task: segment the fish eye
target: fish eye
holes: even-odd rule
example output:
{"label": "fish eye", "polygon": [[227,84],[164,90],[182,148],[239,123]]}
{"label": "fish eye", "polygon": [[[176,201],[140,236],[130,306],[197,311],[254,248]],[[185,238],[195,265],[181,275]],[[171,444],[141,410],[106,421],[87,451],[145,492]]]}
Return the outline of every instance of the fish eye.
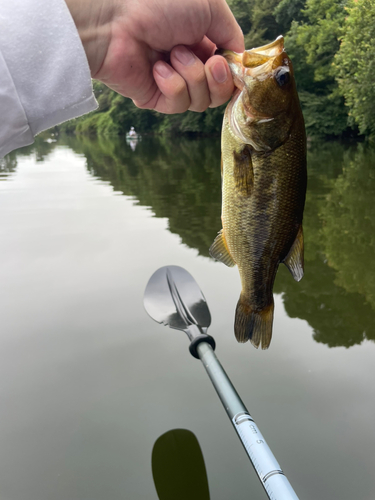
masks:
{"label": "fish eye", "polygon": [[277,69],[274,76],[279,86],[281,87],[285,85],[290,82],[290,74],[289,69],[288,69],[284,67],[281,67]]}

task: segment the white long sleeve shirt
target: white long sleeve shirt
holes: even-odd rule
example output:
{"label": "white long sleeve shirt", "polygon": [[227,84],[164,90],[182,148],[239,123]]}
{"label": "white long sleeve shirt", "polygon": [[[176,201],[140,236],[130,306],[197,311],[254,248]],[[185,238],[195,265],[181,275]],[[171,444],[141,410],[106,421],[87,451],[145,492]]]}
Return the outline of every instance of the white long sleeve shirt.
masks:
{"label": "white long sleeve shirt", "polygon": [[93,92],[88,62],[76,27],[64,0],[1,0],[0,5],[0,158],[15,149],[32,143],[36,134],[53,126],[96,109],[97,105]]}

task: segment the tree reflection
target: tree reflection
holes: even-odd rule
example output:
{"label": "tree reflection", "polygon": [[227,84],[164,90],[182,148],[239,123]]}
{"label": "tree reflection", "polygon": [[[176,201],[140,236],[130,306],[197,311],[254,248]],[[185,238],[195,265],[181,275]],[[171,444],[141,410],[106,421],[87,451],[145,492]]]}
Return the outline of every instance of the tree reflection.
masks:
{"label": "tree reflection", "polygon": [[81,141],[69,137],[67,143],[78,152],[83,153],[87,159],[87,166],[91,174],[111,183],[115,190],[136,198],[140,205],[151,207],[156,217],[168,218],[170,231],[179,235],[183,243],[198,250],[199,254],[209,256],[208,250],[221,226],[220,143],[218,138],[211,139],[191,140],[184,138],[178,140],[178,147],[175,141],[149,138],[141,141],[134,153],[124,140],[99,140],[95,142],[88,139]]}
{"label": "tree reflection", "polygon": [[375,203],[375,152],[367,149],[361,144],[354,158],[344,162],[343,173],[337,179],[329,196],[322,212],[324,222],[323,231],[325,243],[325,251],[330,266],[336,270],[335,283],[349,292],[355,292],[361,294],[375,311]]}
{"label": "tree reflection", "polygon": [[13,154],[11,153],[4,157],[5,158],[0,158],[0,181],[6,179],[9,175],[15,171],[17,165],[17,161],[16,157],[14,153]]}
{"label": "tree reflection", "polygon": [[34,156],[36,161],[43,162],[50,154],[58,144],[57,140],[58,136],[58,132],[51,132],[52,129],[41,133],[35,137],[34,143],[31,144],[18,149],[11,152],[2,159],[0,159],[0,172],[11,172],[15,171],[18,161],[17,159],[26,156]]}
{"label": "tree reflection", "polygon": [[[363,147],[352,148],[335,143],[327,143],[310,150],[308,160],[309,176],[304,223],[305,245],[305,278],[297,284],[282,265],[273,290],[282,294],[288,316],[304,319],[313,327],[315,340],[331,346],[349,346],[360,343],[364,338],[375,340],[375,263],[373,259],[375,248],[375,153]],[[170,231],[179,235],[183,243],[198,250],[199,254],[208,256],[208,250],[221,225],[220,144],[218,139],[187,140],[144,139],[134,153],[122,140],[80,140],[69,138],[67,144],[78,152],[86,156],[88,169],[93,175],[111,183],[114,189],[134,198],[137,203],[151,208],[156,217],[168,218]]]}
{"label": "tree reflection", "polygon": [[318,258],[305,264],[306,273],[302,281],[296,284],[292,279],[288,271],[282,267],[279,271],[273,292],[283,293],[283,301],[287,314],[292,318],[305,319],[314,330],[314,339],[331,347],[344,346],[348,347],[362,342],[364,338],[375,340],[375,313],[361,294],[348,292],[343,288],[335,284],[336,273],[322,258]]}
{"label": "tree reflection", "polygon": [[[305,275],[301,283],[292,283],[285,269],[280,270],[274,289],[275,293],[282,293],[286,310],[289,316],[304,319],[313,327],[315,340],[331,346],[349,346],[360,343],[365,338],[375,340],[375,312],[374,303],[370,301],[374,295],[374,275],[370,270],[375,266],[372,260],[375,232],[370,228],[375,222],[372,200],[375,194],[375,156],[373,152],[365,150],[361,145],[356,149],[344,147],[336,143],[310,152],[308,160],[309,170],[309,182],[304,220],[305,248]],[[369,269],[369,275],[365,276],[365,269]]]}

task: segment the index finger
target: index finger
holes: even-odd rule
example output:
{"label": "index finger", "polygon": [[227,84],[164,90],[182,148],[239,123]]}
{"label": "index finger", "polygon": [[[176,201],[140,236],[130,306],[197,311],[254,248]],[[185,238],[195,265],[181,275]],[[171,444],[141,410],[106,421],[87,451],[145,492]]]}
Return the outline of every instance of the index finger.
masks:
{"label": "index finger", "polygon": [[209,39],[217,45],[217,47],[241,53],[245,50],[244,43],[244,39],[242,31],[225,0],[209,0],[209,4],[211,15],[211,22],[206,34]]}

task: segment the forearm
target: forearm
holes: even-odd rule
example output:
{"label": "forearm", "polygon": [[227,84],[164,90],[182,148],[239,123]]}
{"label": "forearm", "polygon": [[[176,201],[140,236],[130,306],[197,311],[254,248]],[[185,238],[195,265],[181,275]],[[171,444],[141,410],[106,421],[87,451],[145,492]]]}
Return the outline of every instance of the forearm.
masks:
{"label": "forearm", "polygon": [[93,79],[97,75],[106,56],[111,37],[112,24],[119,9],[119,3],[112,0],[65,0],[76,27],[86,54],[90,69]]}
{"label": "forearm", "polygon": [[[93,95],[90,74],[84,51],[75,27],[68,10],[63,0],[12,0],[12,2],[0,2],[0,48],[2,67],[0,74],[0,156],[3,156],[13,149],[33,142],[33,137],[41,131],[94,109],[96,105]],[[34,15],[38,11],[43,12],[42,16]]]}

